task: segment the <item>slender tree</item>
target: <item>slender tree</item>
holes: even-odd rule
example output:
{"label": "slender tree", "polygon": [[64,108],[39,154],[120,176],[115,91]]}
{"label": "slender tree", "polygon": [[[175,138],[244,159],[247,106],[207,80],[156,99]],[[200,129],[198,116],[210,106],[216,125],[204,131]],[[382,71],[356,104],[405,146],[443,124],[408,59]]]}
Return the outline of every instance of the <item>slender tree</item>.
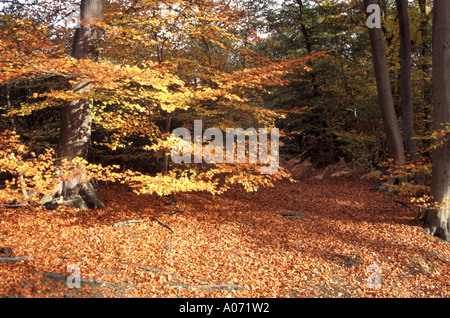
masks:
{"label": "slender tree", "polygon": [[400,89],[401,101],[401,110],[403,126],[403,133],[406,159],[413,162],[417,159],[417,148],[415,140],[413,112],[412,86],[411,81],[411,69],[412,65],[411,52],[411,43],[409,21],[407,8],[408,8],[407,0],[396,0],[399,24],[400,46],[401,70],[400,69],[401,77]]}
{"label": "slender tree", "polygon": [[[418,61],[422,76],[421,82],[422,96],[421,96],[423,107],[423,111],[425,118],[423,127],[423,131],[432,131],[432,106],[431,108],[432,100],[432,85],[429,80],[429,71],[431,67],[428,57],[431,56],[431,41],[429,38],[430,32],[430,28],[428,27],[430,18],[433,15],[427,11],[427,0],[417,0],[420,14],[419,24],[419,28],[418,30],[420,35],[419,48],[419,55],[420,57]],[[424,140],[426,147],[430,147],[429,140]]]}
{"label": "slender tree", "polygon": [[[405,162],[405,157],[402,137],[398,122],[397,116],[395,111],[392,90],[387,61],[384,38],[382,28],[376,26],[374,27],[369,27],[369,33],[372,52],[372,56],[377,87],[378,97],[381,115],[383,120],[386,137],[386,141],[389,157],[393,160],[395,165],[402,166]],[[364,0],[364,8],[368,18],[371,16],[367,10],[370,5],[377,5],[377,0]],[[392,179],[388,181],[393,182],[396,180]]]}
{"label": "slender tree", "polygon": [[[306,49],[308,54],[312,54],[313,53],[312,44],[312,36],[313,36],[311,28],[308,26],[305,20],[305,16],[304,12],[305,10],[303,0],[296,0],[297,3],[299,7],[298,10],[299,17],[301,22],[301,31],[304,38]],[[316,76],[314,70],[309,71],[313,92],[313,96],[318,96],[320,95],[319,91],[319,87],[317,83]],[[308,66],[312,66],[310,62]]]}
{"label": "slender tree", "polygon": [[[91,135],[91,125],[92,121],[90,103],[90,99],[81,99],[70,102],[62,108],[62,116],[58,146],[56,154],[58,160],[65,158],[70,161],[76,157],[87,158]],[[71,56],[77,59],[97,59],[98,55],[98,31],[94,23],[102,18],[104,4],[102,0],[82,0],[80,10],[80,27],[76,29]],[[87,176],[81,173],[62,182],[60,194],[63,196],[65,204],[83,208],[99,208],[104,207],[91,183],[82,181]],[[90,92],[93,84],[86,81],[82,81],[75,84],[72,88],[73,93],[86,94]]]}
{"label": "slender tree", "polygon": [[[450,16],[450,3],[446,0],[435,0],[433,11],[433,78],[434,113],[433,126],[435,130],[442,130],[450,121]],[[431,195],[439,207],[427,210],[425,217],[428,231],[432,235],[436,235],[450,242],[450,212],[449,208],[450,192],[450,140],[444,139],[441,144],[433,150],[432,155],[433,169],[432,167]]]}

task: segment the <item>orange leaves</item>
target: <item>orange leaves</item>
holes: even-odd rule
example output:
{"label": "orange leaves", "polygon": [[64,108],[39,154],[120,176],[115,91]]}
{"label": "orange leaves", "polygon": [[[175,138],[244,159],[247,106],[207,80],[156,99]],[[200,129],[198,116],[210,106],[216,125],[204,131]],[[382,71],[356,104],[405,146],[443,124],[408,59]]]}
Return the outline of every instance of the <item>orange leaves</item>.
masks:
{"label": "orange leaves", "polygon": [[168,175],[157,174],[156,176],[152,176],[130,171],[124,173],[123,180],[133,188],[136,193],[141,194],[151,194],[155,193],[161,196],[170,194],[173,192],[207,191],[213,193],[218,193],[217,185],[218,181],[214,180],[202,179],[201,176],[189,175],[185,172],[180,177],[176,172],[172,171]]}
{"label": "orange leaves", "polygon": [[[149,0],[110,2],[105,8],[104,19],[95,24],[101,31],[101,39],[98,44],[99,58],[95,60],[70,58],[68,52],[71,41],[60,42],[58,35],[67,33],[67,27],[50,24],[52,6],[42,8],[43,24],[38,25],[30,19],[12,19],[2,33],[0,49],[6,58],[0,62],[0,83],[7,83],[20,77],[56,75],[68,86],[81,81],[92,84],[92,89],[85,93],[76,93],[68,89],[31,91],[27,102],[6,110],[6,116],[28,115],[45,107],[58,106],[81,99],[92,101],[91,106],[94,128],[100,130],[104,139],[93,144],[108,147],[114,152],[120,148],[152,150],[159,150],[156,155],[166,155],[171,143],[164,137],[177,125],[189,125],[194,119],[203,118],[213,126],[224,128],[240,126],[271,127],[282,114],[264,107],[262,93],[267,92],[267,85],[284,85],[283,76],[297,69],[307,70],[306,63],[321,54],[291,61],[274,62],[260,56],[247,45],[255,39],[255,30],[251,30],[247,14],[239,4],[220,1],[203,1],[197,2],[178,0],[164,2]],[[60,182],[75,177],[86,181],[94,177],[101,180],[128,182],[137,192],[165,194],[173,192],[208,191],[213,194],[225,191],[229,184],[242,184],[246,190],[253,191],[262,186],[269,186],[286,174],[282,172],[276,176],[262,177],[252,165],[189,167],[187,171],[175,170],[167,175],[145,175],[129,171],[120,174],[113,172],[114,168],[90,165],[82,161],[62,162],[58,172],[48,152],[20,163],[4,159],[3,168],[24,179],[15,179],[8,187],[12,192],[3,199],[32,191],[36,197],[47,192],[53,193]],[[226,174],[225,183],[218,188],[218,177]],[[162,129],[160,124],[166,121],[166,128]],[[57,9],[64,3],[57,0]]]}
{"label": "orange leaves", "polygon": [[29,152],[26,146],[20,143],[19,136],[13,132],[6,130],[0,134],[0,172],[9,172],[12,176],[9,180],[5,180],[5,184],[0,193],[0,202],[10,204],[14,202],[18,202],[25,205],[32,201],[39,202],[45,194],[53,194],[59,190],[60,183],[70,178],[80,177],[83,182],[87,182],[93,178],[114,181],[119,175],[113,171],[117,166],[102,167],[101,165],[89,164],[84,160],[80,158],[76,158],[70,162],[65,159],[60,160],[58,167],[55,161],[55,155],[53,150],[47,149],[45,153],[38,155]]}
{"label": "orange leaves", "polygon": [[[61,183],[69,179],[78,178],[83,182],[87,182],[94,178],[100,181],[122,182],[131,186],[136,193],[166,195],[176,192],[177,193],[199,191],[205,191],[215,194],[222,193],[228,189],[230,184],[242,184],[247,191],[255,191],[261,187],[272,186],[274,182],[282,178],[289,178],[289,174],[283,169],[272,175],[264,175],[259,173],[259,166],[255,164],[240,164],[192,165],[175,169],[167,174],[148,175],[128,170],[119,172],[119,167],[111,165],[105,167],[99,164],[90,164],[79,157],[69,161],[62,157],[57,164],[53,150],[48,150],[43,154],[37,155],[29,152],[24,145],[20,143],[17,135],[6,130],[1,136],[0,161],[0,171],[12,173],[11,179],[5,181],[5,186],[0,196],[0,201],[6,203],[12,203],[14,200],[24,204],[30,201],[38,202],[46,195],[53,195],[60,190]],[[149,150],[161,148],[165,150],[173,144],[168,139],[166,143],[155,144],[157,147],[147,149]],[[226,183],[219,183],[220,179]]]}
{"label": "orange leaves", "polygon": [[[81,213],[76,209],[64,207],[49,211],[36,207],[29,209],[6,209],[2,212],[0,237],[2,244],[11,247],[16,257],[25,255],[34,257],[14,264],[0,261],[1,296],[60,297],[71,295],[79,297],[97,297],[101,294],[111,297],[410,297],[449,297],[448,277],[450,250],[448,245],[422,233],[415,220],[415,212],[390,200],[405,198],[370,190],[370,182],[364,183],[347,179],[324,179],[302,183],[278,182],[275,188],[262,189],[255,193],[247,193],[234,186],[225,194],[217,196],[202,192],[178,195],[179,207],[185,208],[181,213],[169,214],[175,207],[166,205],[163,199],[155,195],[136,195],[116,183],[99,189],[108,207],[91,213]],[[80,289],[67,288],[67,267],[71,264],[78,264],[83,281],[95,282]],[[285,211],[303,214],[302,219],[283,216]],[[111,224],[138,219],[140,222],[115,227]],[[59,273],[59,282],[49,279],[48,273]],[[173,234],[153,218],[173,228]],[[379,273],[381,280],[371,279]]]}

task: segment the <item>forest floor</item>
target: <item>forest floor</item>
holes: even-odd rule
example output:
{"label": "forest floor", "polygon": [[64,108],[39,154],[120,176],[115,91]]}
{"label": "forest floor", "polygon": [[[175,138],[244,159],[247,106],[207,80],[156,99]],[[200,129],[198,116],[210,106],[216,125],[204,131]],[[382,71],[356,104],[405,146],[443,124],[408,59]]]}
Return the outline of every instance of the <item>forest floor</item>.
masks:
{"label": "forest floor", "polygon": [[[255,193],[246,193],[237,187],[218,197],[205,193],[179,194],[177,206],[167,205],[168,199],[150,195],[136,195],[121,185],[101,186],[100,191],[107,208],[83,212],[77,209],[62,207],[52,210],[36,207],[0,210],[0,245],[8,255],[0,254],[0,296],[5,297],[249,297],[257,298],[266,297],[286,298],[299,297],[450,297],[450,244],[424,233],[422,226],[416,219],[418,208],[411,205],[408,198],[372,189],[370,181],[347,178],[326,178],[296,182],[279,181],[274,188],[262,189]],[[78,266],[79,272],[75,271],[73,265]]]}

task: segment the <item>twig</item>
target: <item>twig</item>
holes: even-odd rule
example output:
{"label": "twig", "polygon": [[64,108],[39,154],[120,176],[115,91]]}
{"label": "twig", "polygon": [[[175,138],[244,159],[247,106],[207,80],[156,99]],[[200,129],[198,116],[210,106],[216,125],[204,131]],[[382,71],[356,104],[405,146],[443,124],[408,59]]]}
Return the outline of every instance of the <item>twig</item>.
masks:
{"label": "twig", "polygon": [[168,225],[162,222],[156,218],[155,217],[151,217],[151,219],[157,221],[159,224],[168,229],[172,232],[172,234],[169,239],[169,241],[166,248],[166,253],[170,252],[170,248],[172,236],[173,235],[175,234],[174,230]]}
{"label": "twig", "polygon": [[159,224],[168,229],[174,234],[175,234],[174,230],[168,225],[162,222],[156,218],[155,217],[151,217],[151,219],[157,221]]}
{"label": "twig", "polygon": [[180,213],[184,211],[184,208],[180,208],[167,212],[168,215],[172,215],[176,213]]}

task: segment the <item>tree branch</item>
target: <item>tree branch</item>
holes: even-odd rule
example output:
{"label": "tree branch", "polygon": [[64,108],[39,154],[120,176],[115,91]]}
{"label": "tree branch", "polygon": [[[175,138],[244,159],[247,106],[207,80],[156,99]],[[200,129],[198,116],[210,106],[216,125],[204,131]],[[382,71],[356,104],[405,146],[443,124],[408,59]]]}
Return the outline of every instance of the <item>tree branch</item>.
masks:
{"label": "tree branch", "polygon": [[45,74],[51,75],[54,76],[59,76],[67,78],[69,78],[74,77],[65,74],[49,71],[42,69],[36,66],[9,48],[0,43],[0,46],[14,55],[24,62],[26,64],[30,66],[36,70]]}

